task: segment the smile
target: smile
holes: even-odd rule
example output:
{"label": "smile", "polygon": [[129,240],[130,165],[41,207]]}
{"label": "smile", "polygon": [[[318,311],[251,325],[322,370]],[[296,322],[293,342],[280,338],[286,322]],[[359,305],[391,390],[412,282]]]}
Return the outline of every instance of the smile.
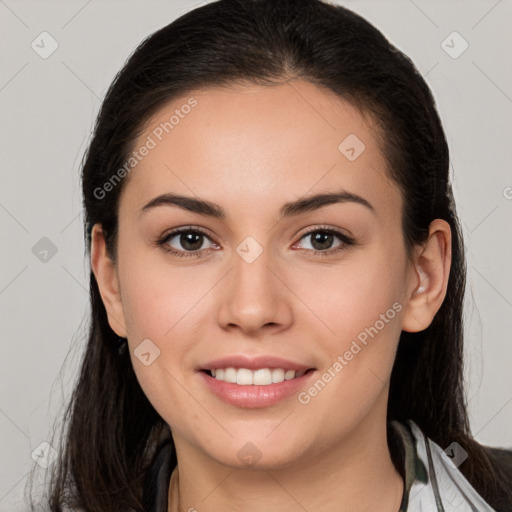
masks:
{"label": "smile", "polygon": [[208,371],[211,376],[220,381],[236,384],[243,386],[251,385],[266,386],[279,383],[301,377],[307,372],[303,371],[288,370],[281,368],[262,368],[254,370],[242,368],[227,367],[229,368],[220,368]]}

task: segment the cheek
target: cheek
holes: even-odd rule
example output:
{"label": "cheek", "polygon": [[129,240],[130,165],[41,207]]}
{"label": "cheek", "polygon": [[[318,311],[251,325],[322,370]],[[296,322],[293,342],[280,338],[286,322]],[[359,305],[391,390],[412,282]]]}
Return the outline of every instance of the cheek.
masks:
{"label": "cheek", "polygon": [[323,350],[322,369],[314,387],[304,390],[303,402],[310,402],[316,414],[321,414],[321,409],[329,405],[342,405],[343,410],[335,409],[340,413],[339,421],[350,410],[356,417],[369,409],[388,381],[393,365],[396,348],[401,331],[401,316],[404,308],[403,301],[404,277],[406,270],[405,254],[391,252],[383,244],[379,250],[362,253],[360,258],[352,260],[350,264],[333,267],[316,275],[310,273],[307,282],[303,282],[301,291],[308,299],[308,304],[323,323],[321,346]]}
{"label": "cheek", "polygon": [[205,284],[187,285],[185,276],[157,265],[147,265],[139,258],[136,263],[127,259],[124,266],[123,307],[127,326],[130,355],[135,374],[144,393],[155,409],[168,423],[180,429],[184,420],[178,411],[189,410],[188,421],[194,421],[194,413],[190,403],[190,396],[186,391],[183,376],[184,365],[194,337],[193,330],[189,328],[200,308],[194,307],[199,299],[196,294],[206,293]]}
{"label": "cheek", "polygon": [[[398,251],[394,254],[380,245],[376,251],[362,251],[352,254],[350,258],[338,265],[312,267],[294,284],[294,288],[317,318],[319,325],[323,325],[321,332],[324,337],[333,341],[332,348],[338,350],[376,323],[379,330],[388,331],[387,327],[393,323],[394,332],[401,332],[395,326],[399,311],[404,308],[402,304],[406,271],[405,256]],[[386,328],[382,329],[384,320]]]}
{"label": "cheek", "polygon": [[[190,371],[193,364],[190,354],[196,340],[201,337],[198,330],[204,323],[204,300],[212,285],[219,278],[209,270],[199,271],[197,267],[189,267],[167,264],[163,258],[146,250],[137,251],[132,249],[119,258],[119,273],[124,314],[127,327],[130,354],[136,376],[145,394],[153,405],[161,414],[168,409],[170,403],[175,404],[177,409],[186,410],[189,405],[190,396],[184,391],[182,375]],[[149,356],[141,357],[148,352]]]}
{"label": "cheek", "polygon": [[196,267],[186,267],[167,263],[159,250],[149,250],[143,247],[125,252],[122,258],[120,251],[119,267],[122,301],[129,338],[134,342],[150,338],[163,349],[175,332],[180,329],[182,322],[189,322],[193,318],[199,302],[211,286],[207,275]]}

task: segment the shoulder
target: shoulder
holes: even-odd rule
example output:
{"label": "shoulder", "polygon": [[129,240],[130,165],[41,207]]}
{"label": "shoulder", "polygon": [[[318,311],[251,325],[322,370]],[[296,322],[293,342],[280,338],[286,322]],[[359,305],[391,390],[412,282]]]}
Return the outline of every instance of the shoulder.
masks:
{"label": "shoulder", "polygon": [[497,447],[483,446],[483,447],[491,459],[491,460],[496,461],[503,470],[506,471],[509,478],[512,478],[512,449],[502,448]]}
{"label": "shoulder", "polygon": [[508,512],[512,511],[512,449],[507,448],[495,447],[480,445],[487,455],[497,472],[497,478],[501,489],[508,489],[510,492],[502,492],[496,499],[494,506],[498,512]]}

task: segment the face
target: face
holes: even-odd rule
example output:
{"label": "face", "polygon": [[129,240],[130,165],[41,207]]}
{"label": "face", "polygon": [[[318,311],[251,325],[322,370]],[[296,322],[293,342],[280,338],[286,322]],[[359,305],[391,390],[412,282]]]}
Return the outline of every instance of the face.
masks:
{"label": "face", "polygon": [[[120,198],[118,248],[115,277],[119,293],[119,312],[109,314],[112,329],[128,338],[133,367],[146,396],[171,428],[179,453],[197,453],[208,460],[234,467],[256,462],[263,467],[285,467],[333,449],[358,433],[385,421],[387,389],[408,298],[418,281],[406,255],[401,223],[402,197],[387,175],[385,162],[374,127],[350,103],[305,81],[273,86],[241,86],[198,90],[167,105],[150,120],[134,148],[145,155],[129,173]],[[197,203],[162,198],[166,193],[208,202],[209,210],[197,211]],[[313,195],[338,194],[336,199],[309,201]]]}

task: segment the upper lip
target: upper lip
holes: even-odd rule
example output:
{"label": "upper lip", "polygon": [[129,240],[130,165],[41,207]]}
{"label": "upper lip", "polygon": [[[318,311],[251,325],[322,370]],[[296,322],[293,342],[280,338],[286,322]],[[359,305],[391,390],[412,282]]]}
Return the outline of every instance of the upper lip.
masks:
{"label": "upper lip", "polygon": [[285,370],[305,371],[313,367],[280,358],[271,356],[262,356],[252,357],[241,355],[237,355],[235,356],[228,356],[216,359],[205,364],[205,365],[199,368],[202,370],[212,370],[232,367],[237,368],[244,368],[254,370],[265,368],[273,369],[276,368],[281,368]]}

